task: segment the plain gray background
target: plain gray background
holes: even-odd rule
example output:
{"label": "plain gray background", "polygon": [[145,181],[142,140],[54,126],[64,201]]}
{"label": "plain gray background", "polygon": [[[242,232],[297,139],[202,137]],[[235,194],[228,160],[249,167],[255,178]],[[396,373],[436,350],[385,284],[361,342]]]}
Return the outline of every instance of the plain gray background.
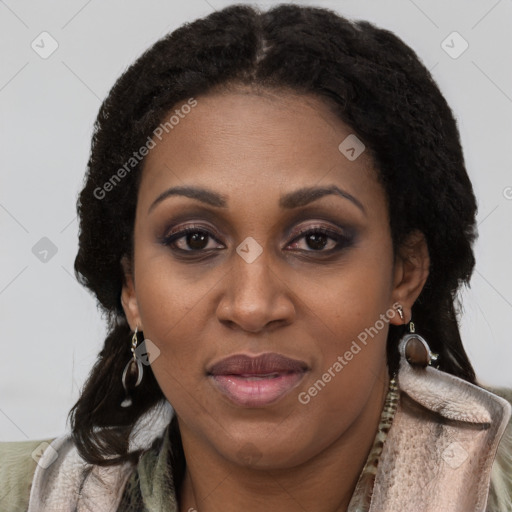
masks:
{"label": "plain gray background", "polygon": [[[75,280],[72,269],[77,247],[76,196],[81,187],[89,151],[91,131],[100,103],[123,70],[156,40],[181,25],[233,3],[220,0],[154,1],[28,1],[0,0],[0,112],[1,158],[0,217],[1,235],[0,308],[1,330],[0,385],[0,440],[38,439],[62,434],[66,428],[66,417],[104,340],[105,329],[92,297]],[[509,319],[512,315],[512,256],[510,221],[512,217],[512,177],[510,159],[512,132],[511,0],[467,1],[421,0],[353,1],[289,2],[333,8],[348,18],[365,19],[393,31],[415,50],[435,78],[457,118],[468,170],[479,202],[479,239],[476,246],[477,265],[469,291],[463,292],[462,338],[482,383],[512,387],[511,364],[512,348]],[[39,55],[52,49],[50,44],[58,44],[57,50],[45,59]],[[266,2],[246,2],[266,8],[278,2]],[[41,246],[50,250],[42,262]]]}

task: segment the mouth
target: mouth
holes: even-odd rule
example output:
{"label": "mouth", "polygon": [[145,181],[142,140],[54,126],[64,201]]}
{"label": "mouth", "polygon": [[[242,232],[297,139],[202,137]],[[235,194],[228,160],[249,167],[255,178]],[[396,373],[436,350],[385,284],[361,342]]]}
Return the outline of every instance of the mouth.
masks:
{"label": "mouth", "polygon": [[233,355],[220,361],[207,369],[207,375],[214,387],[218,391],[236,405],[246,407],[262,407],[275,403],[300,384],[309,368],[305,362],[274,353],[266,353],[256,357],[252,357],[242,354]]}

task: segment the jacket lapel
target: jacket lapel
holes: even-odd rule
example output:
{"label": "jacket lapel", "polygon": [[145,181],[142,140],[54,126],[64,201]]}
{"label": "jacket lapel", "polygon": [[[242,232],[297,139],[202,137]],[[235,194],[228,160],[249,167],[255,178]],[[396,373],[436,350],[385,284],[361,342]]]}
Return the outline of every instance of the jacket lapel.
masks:
{"label": "jacket lapel", "polygon": [[400,398],[395,417],[379,461],[369,512],[395,512],[400,511],[431,512],[485,512],[490,481],[491,470],[498,446],[511,414],[511,405],[503,398],[454,376],[431,367],[421,368],[412,367],[402,359],[398,379]]}

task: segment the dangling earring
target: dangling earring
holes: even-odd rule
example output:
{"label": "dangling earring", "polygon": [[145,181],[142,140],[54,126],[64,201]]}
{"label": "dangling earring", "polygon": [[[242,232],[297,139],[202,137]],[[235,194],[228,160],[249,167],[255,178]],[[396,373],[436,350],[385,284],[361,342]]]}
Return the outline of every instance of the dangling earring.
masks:
{"label": "dangling earring", "polygon": [[131,347],[132,357],[125,367],[122,376],[122,384],[125,391],[125,398],[120,405],[125,408],[131,406],[133,402],[130,393],[132,390],[140,384],[143,376],[143,367],[141,362],[135,352],[138,342],[138,328],[137,326],[132,337]]}
{"label": "dangling earring", "polygon": [[[415,332],[415,325],[411,320],[408,324],[407,333],[403,335],[399,343],[399,350],[402,358],[405,358],[410,365],[416,367],[424,368],[430,365],[438,359],[438,354],[432,353],[429,346],[424,338]],[[400,305],[397,309],[402,320],[404,319],[402,307]]]}

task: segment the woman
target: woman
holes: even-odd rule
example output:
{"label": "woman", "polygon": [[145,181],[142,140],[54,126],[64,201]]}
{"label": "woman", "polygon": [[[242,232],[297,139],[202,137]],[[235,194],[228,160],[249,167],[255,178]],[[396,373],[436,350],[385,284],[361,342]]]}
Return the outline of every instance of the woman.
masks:
{"label": "woman", "polygon": [[454,301],[460,285],[469,282],[474,265],[476,200],[465,167],[455,120],[443,96],[413,51],[394,35],[363,21],[351,22],[328,10],[284,5],[262,13],[248,6],[233,6],[186,25],[156,43],[122,75],[103,104],[97,119],[85,185],[79,197],[80,241],[74,268],[81,283],[92,291],[108,317],[110,333],[78,401],[70,413],[72,432],[40,447],[40,442],[4,444],[1,449],[3,492],[7,510],[229,511],[234,510],[397,511],[512,511],[510,403],[479,385],[460,338]]}

